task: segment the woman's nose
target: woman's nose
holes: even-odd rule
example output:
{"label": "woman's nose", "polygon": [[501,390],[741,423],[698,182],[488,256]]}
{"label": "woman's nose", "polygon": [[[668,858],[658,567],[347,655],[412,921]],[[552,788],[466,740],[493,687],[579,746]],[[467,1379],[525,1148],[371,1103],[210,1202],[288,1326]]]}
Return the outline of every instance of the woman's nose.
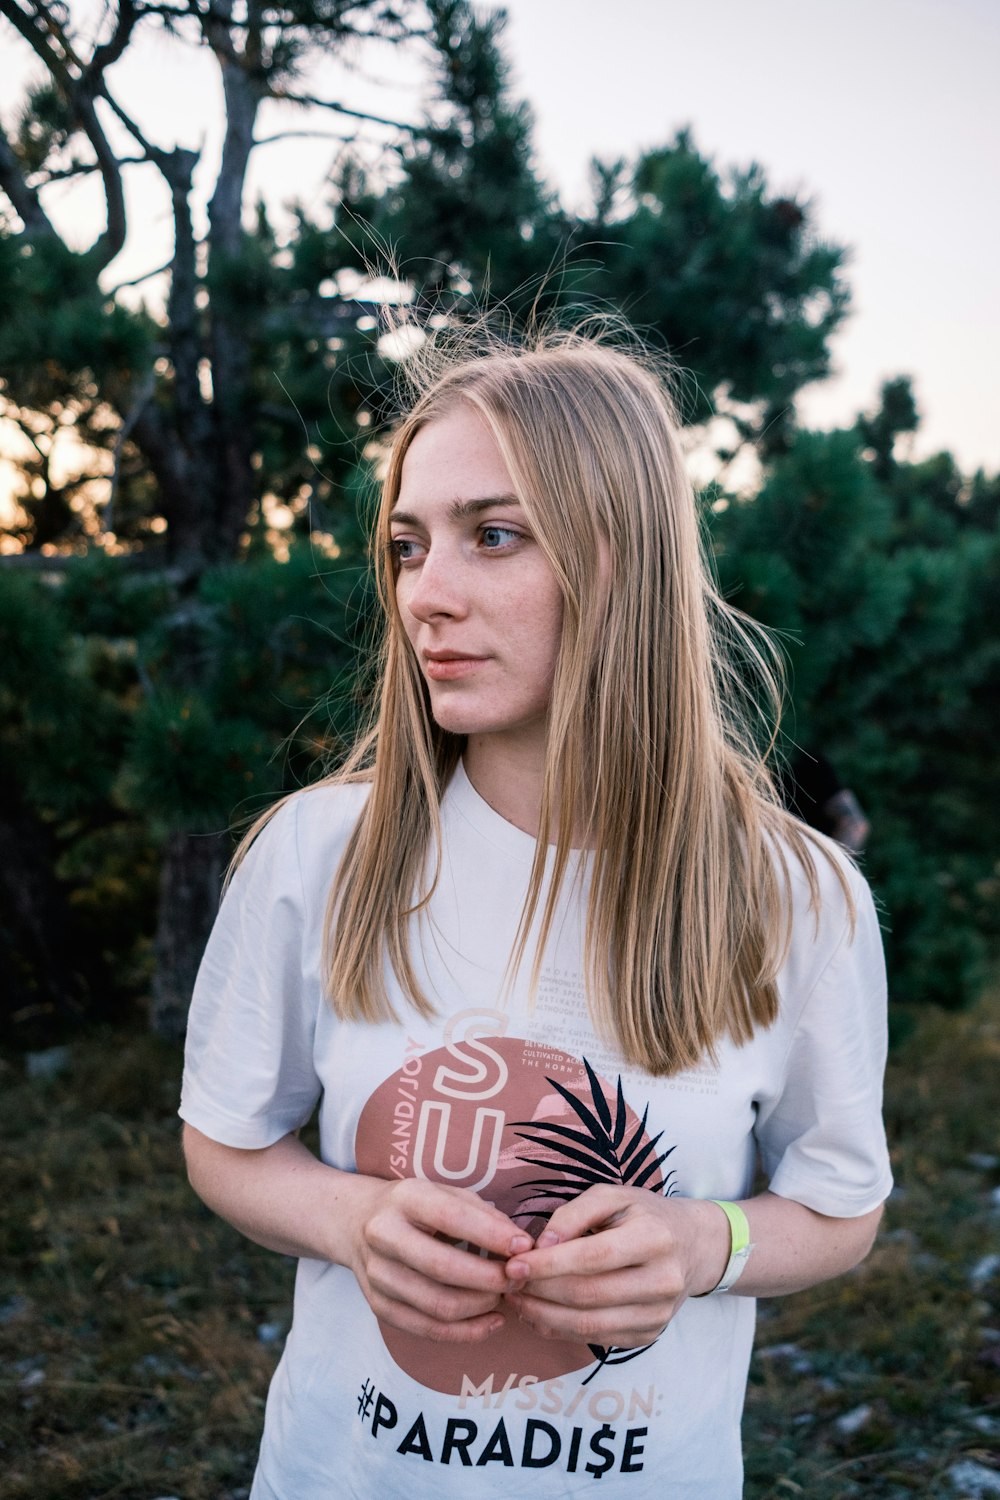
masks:
{"label": "woman's nose", "polygon": [[400,574],[399,591],[403,596],[402,601],[415,617],[425,623],[442,616],[461,618],[468,611],[468,592],[464,582],[464,571],[459,560],[445,544],[436,546],[432,543],[419,567],[408,574]]}

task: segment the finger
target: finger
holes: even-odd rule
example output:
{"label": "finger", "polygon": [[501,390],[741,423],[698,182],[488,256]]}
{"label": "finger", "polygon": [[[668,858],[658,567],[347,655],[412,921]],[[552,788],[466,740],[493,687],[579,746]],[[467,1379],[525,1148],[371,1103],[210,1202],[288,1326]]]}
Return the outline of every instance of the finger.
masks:
{"label": "finger", "polygon": [[506,1286],[503,1263],[511,1253],[531,1247],[532,1239],[501,1213],[464,1190],[412,1179],[399,1183],[366,1227],[367,1243],[386,1256],[409,1264],[432,1279],[447,1285],[497,1292]]}
{"label": "finger", "polygon": [[503,1259],[531,1247],[533,1240],[505,1215],[468,1191],[414,1178],[400,1183],[393,1205],[411,1222],[430,1232],[443,1235],[454,1241],[467,1243]]}
{"label": "finger", "polygon": [[[530,1280],[532,1284],[548,1279],[570,1276],[591,1277],[618,1270],[642,1265],[648,1257],[646,1238],[640,1227],[615,1225],[565,1242],[519,1254],[507,1262],[506,1273],[511,1282],[523,1284]],[[545,1237],[540,1235],[539,1247]]]}
{"label": "finger", "polygon": [[562,1205],[553,1212],[545,1229],[537,1240],[542,1247],[587,1235],[607,1226],[634,1205],[638,1195],[636,1189],[604,1185],[588,1189],[575,1199]]}
{"label": "finger", "polygon": [[661,1316],[651,1316],[650,1307],[643,1305],[630,1305],[587,1311],[548,1302],[526,1294],[511,1294],[507,1300],[513,1305],[520,1320],[541,1337],[593,1344],[603,1347],[636,1348],[652,1343],[660,1336],[670,1319],[673,1309]]}
{"label": "finger", "polygon": [[505,1319],[498,1312],[491,1312],[474,1317],[455,1321],[438,1320],[406,1304],[373,1294],[370,1300],[371,1309],[381,1321],[404,1332],[441,1343],[460,1344],[480,1343],[496,1334],[504,1325]]}
{"label": "finger", "polygon": [[684,1291],[683,1280],[675,1268],[668,1265],[645,1265],[592,1276],[564,1276],[533,1280],[507,1295],[523,1294],[543,1302],[554,1303],[579,1311],[615,1309],[631,1305],[646,1308],[647,1321],[665,1321]]}
{"label": "finger", "polygon": [[388,1301],[408,1306],[418,1313],[435,1321],[446,1322],[473,1319],[498,1310],[501,1297],[496,1290],[486,1292],[462,1289],[432,1280],[400,1262],[376,1260],[369,1269],[368,1283],[372,1293]]}
{"label": "finger", "polygon": [[476,1252],[461,1248],[436,1237],[422,1227],[416,1227],[401,1216],[386,1216],[370,1225],[369,1242],[378,1258],[409,1268],[431,1282],[444,1287],[497,1295],[509,1286],[504,1260],[491,1260]]}

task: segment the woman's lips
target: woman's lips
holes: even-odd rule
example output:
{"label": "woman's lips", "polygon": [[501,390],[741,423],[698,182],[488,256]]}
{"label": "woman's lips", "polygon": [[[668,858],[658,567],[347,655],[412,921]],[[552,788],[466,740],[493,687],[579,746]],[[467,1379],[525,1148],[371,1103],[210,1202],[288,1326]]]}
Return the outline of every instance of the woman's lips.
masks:
{"label": "woman's lips", "polygon": [[437,657],[425,656],[424,662],[426,675],[430,680],[439,681],[457,680],[473,673],[484,664],[486,658],[457,656]]}

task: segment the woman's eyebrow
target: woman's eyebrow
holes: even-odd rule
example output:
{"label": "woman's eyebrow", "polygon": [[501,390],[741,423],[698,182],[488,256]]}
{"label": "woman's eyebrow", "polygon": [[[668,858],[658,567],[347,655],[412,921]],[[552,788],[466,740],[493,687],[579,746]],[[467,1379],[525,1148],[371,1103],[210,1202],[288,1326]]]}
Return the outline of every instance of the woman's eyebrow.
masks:
{"label": "woman's eyebrow", "polygon": [[[449,519],[461,520],[497,507],[513,507],[520,508],[520,502],[514,494],[451,501],[447,513]],[[394,508],[389,517],[390,522],[412,525],[423,525],[423,520],[414,513]]]}

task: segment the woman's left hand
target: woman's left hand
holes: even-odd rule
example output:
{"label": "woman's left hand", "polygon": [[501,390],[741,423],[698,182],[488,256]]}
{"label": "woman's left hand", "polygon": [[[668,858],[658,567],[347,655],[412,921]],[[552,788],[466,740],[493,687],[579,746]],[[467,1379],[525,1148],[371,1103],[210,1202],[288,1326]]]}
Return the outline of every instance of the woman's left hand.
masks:
{"label": "woman's left hand", "polygon": [[555,1211],[533,1250],[513,1256],[507,1263],[507,1278],[516,1287],[506,1295],[519,1317],[542,1337],[576,1340],[605,1347],[637,1348],[655,1341],[687,1297],[707,1292],[719,1283],[729,1257],[731,1238],[727,1219],[715,1203],[683,1198],[663,1198],[643,1189],[609,1186],[593,1187]]}

